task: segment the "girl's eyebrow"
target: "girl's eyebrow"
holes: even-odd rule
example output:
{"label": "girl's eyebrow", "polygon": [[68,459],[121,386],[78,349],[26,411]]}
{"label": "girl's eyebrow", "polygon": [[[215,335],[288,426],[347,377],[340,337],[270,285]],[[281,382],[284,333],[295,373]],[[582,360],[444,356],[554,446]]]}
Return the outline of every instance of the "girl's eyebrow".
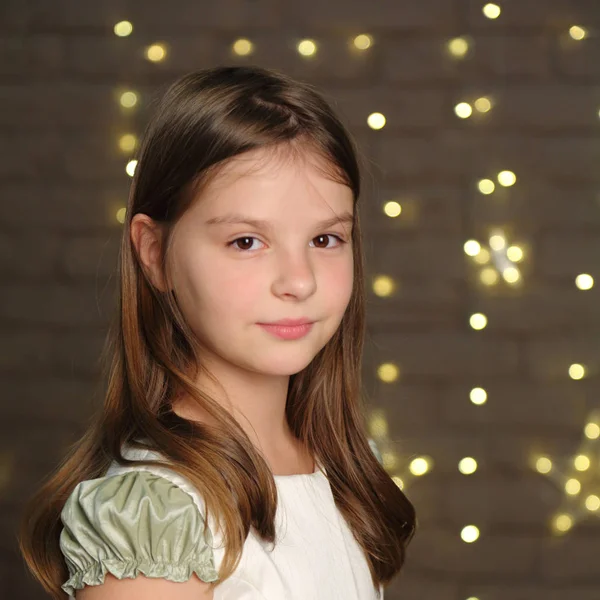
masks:
{"label": "girl's eyebrow", "polygon": [[[255,219],[235,213],[214,217],[205,221],[205,225],[238,224],[245,224],[259,229],[272,230],[274,226],[271,222],[261,219]],[[327,228],[340,223],[353,223],[353,214],[345,210],[341,215],[337,215],[332,218],[328,219],[317,224],[318,228]]]}

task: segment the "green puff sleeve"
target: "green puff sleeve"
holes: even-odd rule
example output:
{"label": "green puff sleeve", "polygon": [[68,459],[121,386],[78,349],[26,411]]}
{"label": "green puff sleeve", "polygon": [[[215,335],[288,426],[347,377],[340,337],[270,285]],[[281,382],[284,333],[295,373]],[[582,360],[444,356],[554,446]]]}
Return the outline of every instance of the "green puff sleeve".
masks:
{"label": "green puff sleeve", "polygon": [[79,483],[68,498],[61,513],[63,528],[60,535],[60,548],[65,558],[70,577],[61,587],[70,596],[86,585],[98,585],[103,583],[107,571],[119,579],[134,578],[141,572],[148,577],[164,578],[177,582],[187,581],[193,573],[207,583],[218,580],[212,549],[212,535],[209,529],[203,534],[204,520],[191,496],[169,480],[147,471],[130,471],[123,474],[107,476]]}

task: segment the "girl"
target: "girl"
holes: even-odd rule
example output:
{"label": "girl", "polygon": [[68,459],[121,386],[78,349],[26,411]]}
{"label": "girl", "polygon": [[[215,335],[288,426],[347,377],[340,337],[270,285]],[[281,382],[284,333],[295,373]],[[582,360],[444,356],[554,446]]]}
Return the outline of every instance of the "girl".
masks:
{"label": "girl", "polygon": [[103,408],[54,475],[42,487],[26,508],[20,533],[20,548],[29,567],[51,597],[84,600],[201,600],[368,600],[383,596],[383,588],[400,570],[417,524],[414,508],[372,453],[364,424],[361,367],[365,319],[363,259],[357,202],[360,190],[359,167],[353,140],[324,98],[311,86],[271,70],[254,67],[220,67],[189,74],[169,87],[144,135],[127,209],[120,254],[119,309],[106,346],[108,388]]}

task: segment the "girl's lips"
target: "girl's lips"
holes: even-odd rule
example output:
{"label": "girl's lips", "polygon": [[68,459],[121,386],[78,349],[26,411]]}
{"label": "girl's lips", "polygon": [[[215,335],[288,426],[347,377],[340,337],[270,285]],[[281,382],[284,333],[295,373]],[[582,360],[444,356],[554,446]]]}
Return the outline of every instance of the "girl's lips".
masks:
{"label": "girl's lips", "polygon": [[302,325],[290,326],[275,324],[258,324],[270,333],[282,339],[294,340],[303,337],[310,332],[314,323],[307,323]]}

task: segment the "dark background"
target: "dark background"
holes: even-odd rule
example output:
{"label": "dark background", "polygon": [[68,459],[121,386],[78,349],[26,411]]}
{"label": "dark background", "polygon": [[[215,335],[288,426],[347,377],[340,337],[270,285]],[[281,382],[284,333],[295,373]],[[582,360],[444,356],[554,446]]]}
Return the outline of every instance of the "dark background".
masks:
{"label": "dark background", "polygon": [[[116,211],[125,205],[131,179],[124,170],[132,152],[119,149],[122,134],[141,134],[155,100],[173,80],[187,72],[221,64],[255,64],[275,68],[316,85],[333,102],[371,165],[360,207],[368,258],[369,339],[365,350],[364,377],[371,400],[371,433],[387,469],[417,507],[420,527],[401,576],[385,591],[388,600],[591,600],[600,598],[599,542],[600,442],[593,426],[584,431],[598,406],[600,352],[598,286],[583,292],[574,283],[581,272],[597,277],[600,254],[600,2],[596,0],[506,0],[498,19],[485,18],[480,1],[446,0],[159,1],[155,0],[1,0],[0,5],[0,403],[0,597],[31,599],[46,597],[26,572],[16,547],[15,525],[25,500],[82,431],[91,410],[102,398],[97,360],[114,300],[117,253],[121,230]],[[482,284],[480,266],[462,248],[468,239],[478,240],[486,251],[495,227],[524,250],[519,283]],[[508,168],[517,175],[516,184],[484,196],[477,183]],[[458,119],[453,107],[486,96],[493,109]],[[464,35],[471,45],[462,59],[447,52],[448,41]],[[153,43],[163,43],[168,53],[162,62],[148,61],[144,50]],[[231,46],[241,36],[253,41],[254,53],[236,57]],[[118,103],[121,92],[131,89],[140,95],[136,106],[127,110]],[[316,41],[317,53],[307,59],[295,47],[304,37]],[[555,465],[547,477],[531,468],[542,453]],[[572,528],[558,534],[552,524],[559,514],[571,515]],[[356,34],[371,34],[372,46],[361,52],[351,45]],[[133,23],[132,35],[118,38],[112,28],[125,18]],[[366,118],[377,111],[388,119],[384,129],[371,130]],[[474,457],[479,467],[469,476],[458,471],[459,460]],[[488,277],[508,264],[502,252],[491,256]],[[469,325],[471,314],[485,313],[488,327],[478,332]],[[477,406],[468,397],[475,386],[487,390],[487,402]],[[479,528],[478,541],[465,543],[460,534],[468,524]],[[588,470],[576,471],[572,459],[580,453],[591,458]],[[570,496],[563,487],[570,477],[581,481],[581,493]],[[574,362],[587,368],[585,378],[573,381],[568,370]],[[383,206],[393,200],[404,209],[396,219],[386,215]],[[380,296],[382,275],[395,282],[395,292]],[[577,41],[568,34],[574,24],[587,28],[587,37]],[[429,460],[425,475],[411,474],[421,456]],[[398,377],[389,380],[381,364],[397,365]]]}

